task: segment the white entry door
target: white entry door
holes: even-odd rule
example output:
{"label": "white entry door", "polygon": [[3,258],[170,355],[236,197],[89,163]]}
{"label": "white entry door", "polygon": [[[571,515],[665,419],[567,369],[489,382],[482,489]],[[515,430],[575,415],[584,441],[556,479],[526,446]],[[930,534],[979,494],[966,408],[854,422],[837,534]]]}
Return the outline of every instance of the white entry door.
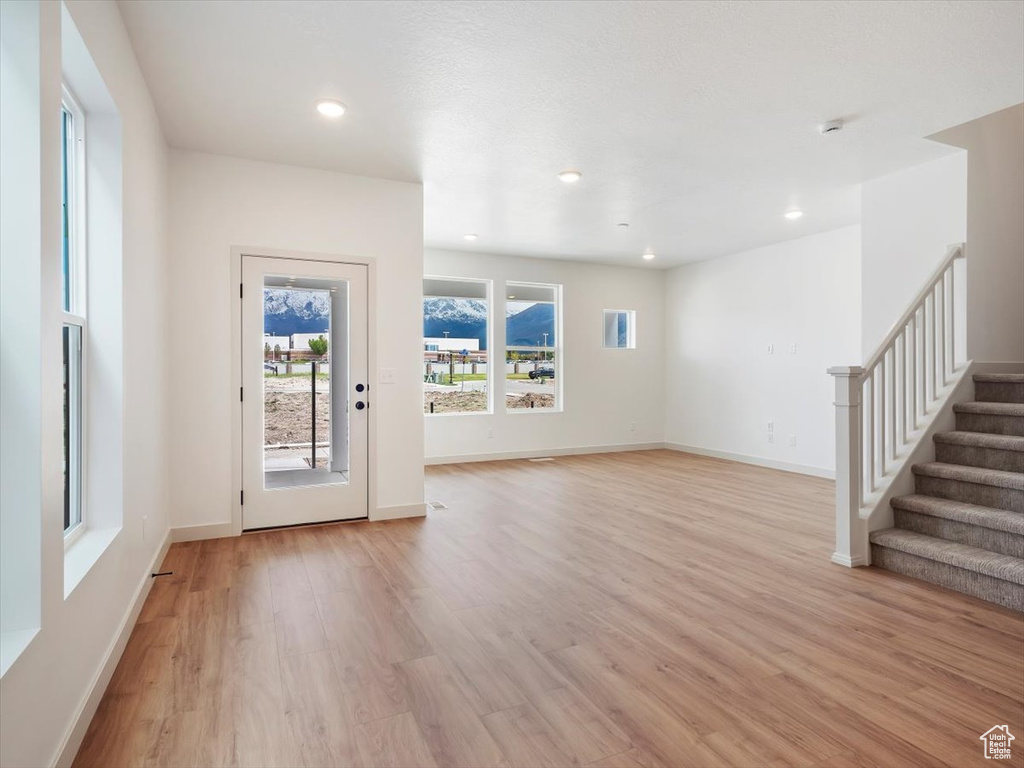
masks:
{"label": "white entry door", "polygon": [[245,530],[367,517],[369,384],[367,355],[368,343],[367,266],[363,265],[243,255],[241,312],[242,406],[242,522]]}

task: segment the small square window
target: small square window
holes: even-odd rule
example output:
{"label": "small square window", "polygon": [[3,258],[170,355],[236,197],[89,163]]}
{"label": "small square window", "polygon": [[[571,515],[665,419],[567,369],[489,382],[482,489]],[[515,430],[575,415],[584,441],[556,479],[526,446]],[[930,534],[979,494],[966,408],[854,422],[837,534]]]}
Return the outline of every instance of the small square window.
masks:
{"label": "small square window", "polygon": [[604,348],[632,349],[636,347],[635,334],[635,310],[603,310],[603,344]]}

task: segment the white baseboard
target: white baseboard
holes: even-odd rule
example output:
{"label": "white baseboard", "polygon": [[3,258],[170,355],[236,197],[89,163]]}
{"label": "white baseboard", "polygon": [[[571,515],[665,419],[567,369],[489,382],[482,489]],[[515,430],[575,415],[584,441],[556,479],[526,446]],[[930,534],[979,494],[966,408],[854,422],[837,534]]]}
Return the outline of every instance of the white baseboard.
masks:
{"label": "white baseboard", "polygon": [[425,459],[425,465],[431,465],[452,464],[538,458],[557,456],[626,452],[659,449],[666,447],[662,442],[613,445],[589,446],[520,451],[515,451],[429,457]]}
{"label": "white baseboard", "polygon": [[171,539],[173,543],[230,537],[236,535],[232,523],[205,524],[171,528]]}
{"label": "white baseboard", "polygon": [[424,517],[427,513],[427,507],[426,503],[415,503],[417,504],[399,505],[383,507],[378,507],[369,519],[372,521],[377,521],[417,517]]}
{"label": "white baseboard", "polygon": [[123,653],[152,585],[151,574],[155,572],[166,556],[171,543],[171,534],[169,530],[160,547],[143,575],[116,633],[106,653],[72,719],[71,724],[51,764],[57,768],[69,768],[72,764],[89,726]]}
{"label": "white baseboard", "polygon": [[868,565],[867,559],[860,556],[852,557],[835,552],[831,556],[831,561],[836,564],[850,568],[864,566]]}
{"label": "white baseboard", "polygon": [[664,447],[670,450],[710,457],[724,459],[774,469],[830,479],[835,479],[835,470],[827,468],[800,464],[735,453],[673,443],[665,443]]}

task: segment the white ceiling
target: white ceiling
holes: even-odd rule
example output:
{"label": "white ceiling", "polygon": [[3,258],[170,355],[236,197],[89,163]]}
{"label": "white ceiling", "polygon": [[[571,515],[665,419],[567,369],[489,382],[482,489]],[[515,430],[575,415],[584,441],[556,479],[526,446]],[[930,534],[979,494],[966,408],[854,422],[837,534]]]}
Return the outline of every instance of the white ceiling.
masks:
{"label": "white ceiling", "polygon": [[[858,221],[858,182],[950,152],[920,137],[1024,101],[1024,2],[962,2],[372,2],[124,0],[119,4],[171,146],[425,184],[425,238],[428,246],[661,267],[716,256]],[[350,111],[340,121],[327,121],[314,111],[315,100],[330,97],[345,101]],[[818,123],[837,116],[848,120],[845,132],[819,136]],[[556,180],[557,171],[579,167],[584,178],[572,187]],[[791,205],[807,211],[797,223],[781,218]],[[639,261],[647,247],[659,255],[653,263]],[[467,231],[481,235],[474,244],[462,240]]]}

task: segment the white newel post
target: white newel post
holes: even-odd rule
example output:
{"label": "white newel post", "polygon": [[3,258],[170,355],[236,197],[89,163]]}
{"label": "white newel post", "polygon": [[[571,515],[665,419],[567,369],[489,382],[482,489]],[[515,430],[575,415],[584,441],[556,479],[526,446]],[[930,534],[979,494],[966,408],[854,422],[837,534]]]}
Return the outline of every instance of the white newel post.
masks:
{"label": "white newel post", "polygon": [[862,479],[861,474],[862,451],[861,434],[861,379],[865,369],[858,367],[831,367],[827,372],[835,378],[836,435],[836,549],[831,558],[833,562],[849,567],[867,565],[868,561],[866,523],[860,517]]}

